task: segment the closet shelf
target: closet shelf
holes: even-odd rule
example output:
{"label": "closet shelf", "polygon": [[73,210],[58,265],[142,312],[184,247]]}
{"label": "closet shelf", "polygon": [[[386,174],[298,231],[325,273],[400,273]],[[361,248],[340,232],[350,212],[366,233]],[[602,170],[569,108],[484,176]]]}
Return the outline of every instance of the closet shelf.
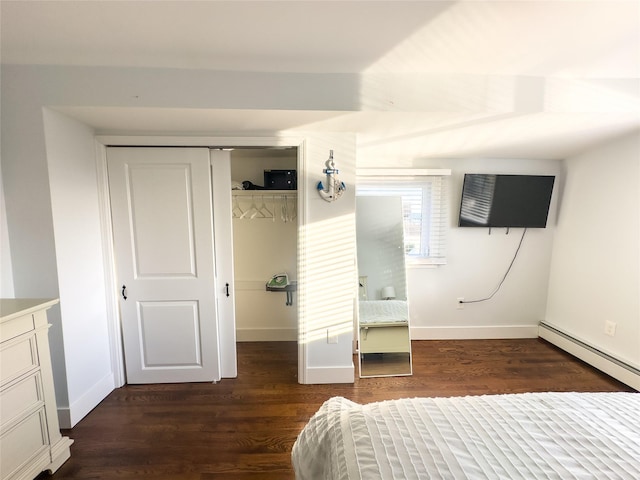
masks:
{"label": "closet shelf", "polygon": [[297,190],[232,190],[232,196],[258,196],[256,197],[281,196],[285,195],[288,196],[297,196]]}

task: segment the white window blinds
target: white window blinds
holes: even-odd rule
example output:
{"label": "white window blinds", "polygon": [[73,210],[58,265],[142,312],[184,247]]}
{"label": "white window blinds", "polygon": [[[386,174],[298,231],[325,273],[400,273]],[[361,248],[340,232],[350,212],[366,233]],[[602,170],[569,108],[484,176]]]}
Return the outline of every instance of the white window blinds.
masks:
{"label": "white window blinds", "polygon": [[448,216],[447,175],[378,176],[361,175],[358,173],[356,194],[371,196],[398,196],[402,198],[405,245],[405,252],[408,263],[446,264],[446,243]]}

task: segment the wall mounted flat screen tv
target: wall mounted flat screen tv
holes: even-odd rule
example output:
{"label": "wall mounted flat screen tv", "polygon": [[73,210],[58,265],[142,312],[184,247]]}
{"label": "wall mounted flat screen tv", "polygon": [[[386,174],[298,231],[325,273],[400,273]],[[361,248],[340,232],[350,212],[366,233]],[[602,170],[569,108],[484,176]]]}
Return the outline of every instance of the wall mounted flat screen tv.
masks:
{"label": "wall mounted flat screen tv", "polygon": [[540,175],[465,174],[463,188],[459,218],[459,227],[484,227],[545,228],[547,221],[555,176]]}

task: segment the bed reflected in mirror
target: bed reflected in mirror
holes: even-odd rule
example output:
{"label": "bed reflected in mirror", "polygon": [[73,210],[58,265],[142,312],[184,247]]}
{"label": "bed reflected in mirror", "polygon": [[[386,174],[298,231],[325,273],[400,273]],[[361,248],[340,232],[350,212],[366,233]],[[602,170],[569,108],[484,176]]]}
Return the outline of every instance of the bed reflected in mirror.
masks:
{"label": "bed reflected in mirror", "polygon": [[408,303],[406,281],[402,210],[401,198],[388,196],[356,196],[357,256],[359,280],[358,324],[359,367],[360,377],[411,375],[412,369]]}

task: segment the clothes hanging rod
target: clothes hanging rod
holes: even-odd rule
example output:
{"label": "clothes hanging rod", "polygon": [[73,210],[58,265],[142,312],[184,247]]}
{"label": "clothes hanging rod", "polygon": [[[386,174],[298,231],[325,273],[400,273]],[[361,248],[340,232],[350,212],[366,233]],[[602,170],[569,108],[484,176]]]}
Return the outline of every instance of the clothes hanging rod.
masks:
{"label": "clothes hanging rod", "polygon": [[232,190],[232,195],[237,196],[255,196],[259,197],[280,196],[286,195],[291,196],[297,195],[297,190]]}

